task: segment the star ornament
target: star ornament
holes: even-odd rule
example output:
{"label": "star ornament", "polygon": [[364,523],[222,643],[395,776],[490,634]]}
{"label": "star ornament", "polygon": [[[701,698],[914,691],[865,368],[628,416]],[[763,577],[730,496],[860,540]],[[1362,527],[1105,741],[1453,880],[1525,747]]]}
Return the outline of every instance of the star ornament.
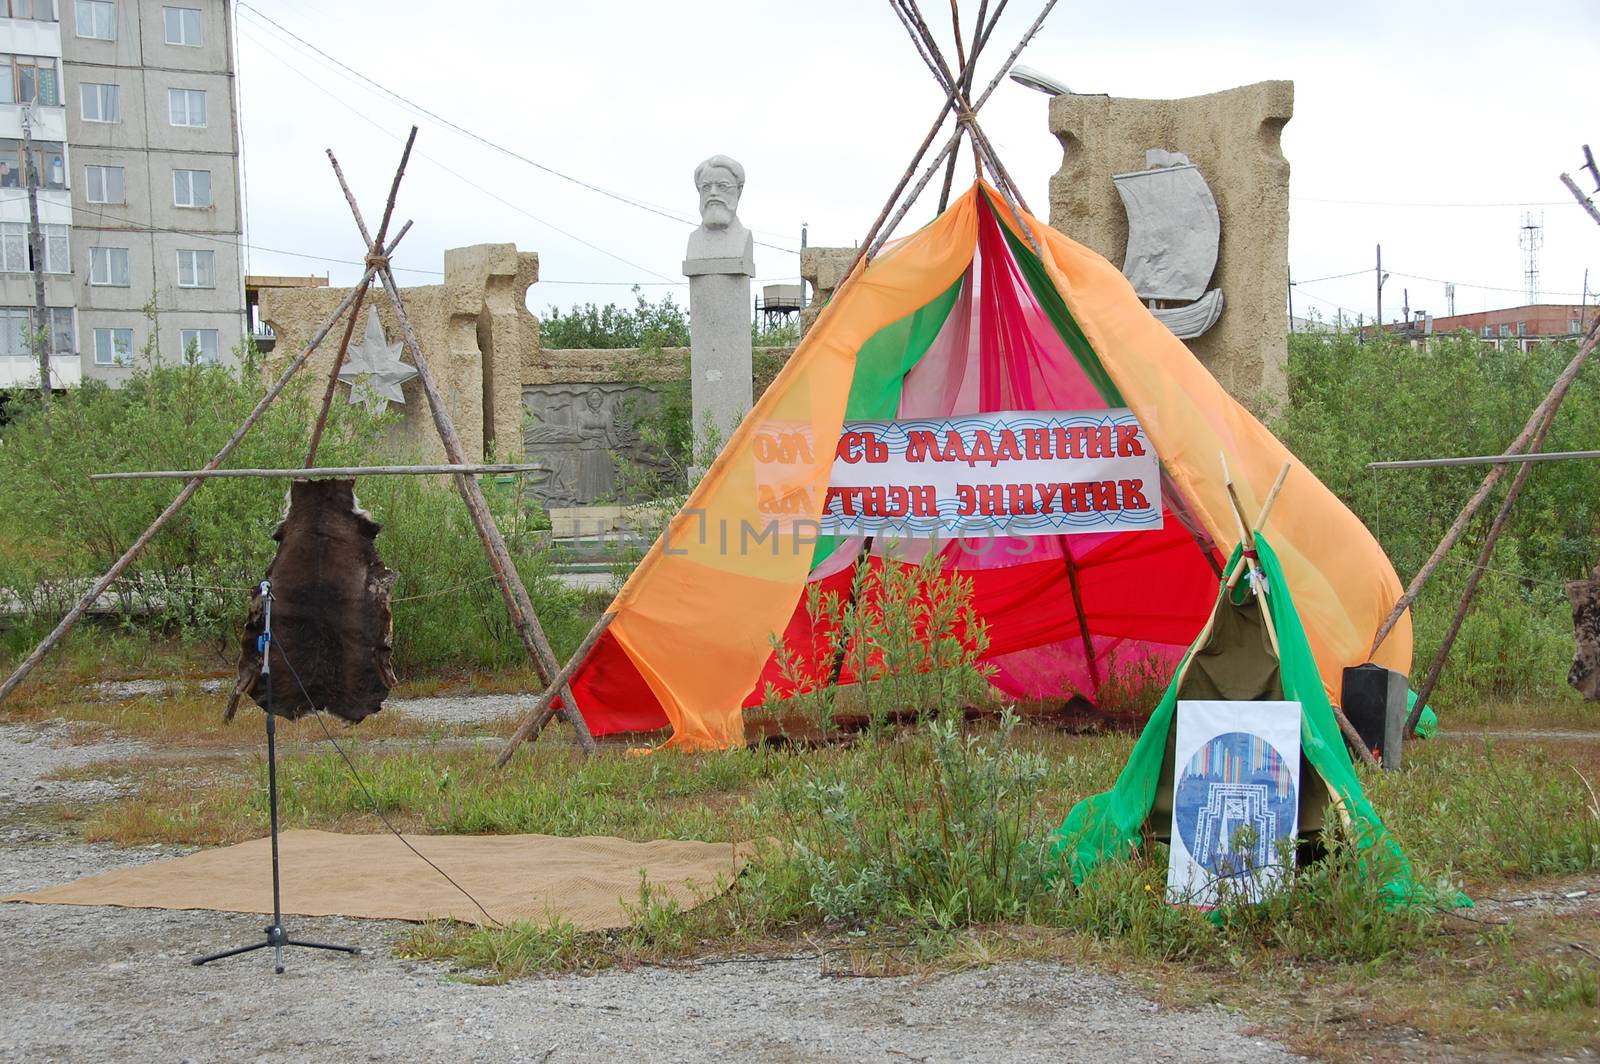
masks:
{"label": "star ornament", "polygon": [[349,347],[345,364],[337,376],[350,387],[348,402],[352,405],[364,402],[371,413],[382,414],[390,401],[404,403],[403,385],[418,375],[416,368],[400,360],[401,342],[390,343],[385,336],[376,308],[369,308],[369,315],[362,341]]}

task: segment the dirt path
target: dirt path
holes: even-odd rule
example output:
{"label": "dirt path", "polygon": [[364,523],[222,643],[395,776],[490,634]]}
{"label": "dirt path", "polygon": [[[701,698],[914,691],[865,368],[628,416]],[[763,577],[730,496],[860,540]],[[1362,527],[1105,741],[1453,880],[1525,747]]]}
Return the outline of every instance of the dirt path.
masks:
{"label": "dirt path", "polygon": [[[1200,1059],[1266,1064],[1297,1059],[1280,1046],[1241,1033],[1242,1021],[1220,1009],[1181,1013],[1160,1009],[1112,977],[1054,964],[1010,964],[931,979],[826,977],[809,961],[744,961],[684,969],[648,968],[479,988],[453,979],[439,966],[396,959],[388,945],[403,925],[336,919],[293,919],[290,930],[308,938],[359,945],[369,952],[357,958],[291,950],[286,975],[274,977],[265,951],[197,970],[186,962],[192,955],[258,939],[263,919],[252,915],[11,904],[0,906],[0,938],[7,946],[0,972],[0,1061],[240,1060],[275,1061],[651,1061],[790,1060],[1131,1062]],[[138,753],[139,743],[70,743],[67,725],[0,725],[0,895],[179,853],[156,846],[128,850],[82,844],[41,812],[48,803],[112,800],[115,784],[42,779],[59,768]]]}

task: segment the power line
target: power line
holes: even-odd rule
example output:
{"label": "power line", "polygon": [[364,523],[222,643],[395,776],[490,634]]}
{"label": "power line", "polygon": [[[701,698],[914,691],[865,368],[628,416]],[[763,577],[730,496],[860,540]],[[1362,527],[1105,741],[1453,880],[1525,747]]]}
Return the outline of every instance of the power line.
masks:
{"label": "power line", "polygon": [[[617,261],[669,283],[675,283],[665,275],[608,250],[546,220],[475,182],[424,152],[416,151],[414,153],[463,183],[547,228]],[[296,66],[257,39],[255,45],[282,65],[386,136],[396,140],[401,139],[370,117],[329,91]]]}
{"label": "power line", "polygon": [[1343,273],[1302,280],[1294,280],[1290,283],[1296,286],[1306,284],[1312,284],[1330,280],[1340,279],[1370,273],[1371,267],[1366,267]]}
{"label": "power line", "polygon": [[1290,196],[1291,201],[1371,207],[1424,208],[1459,209],[1557,206],[1574,203],[1572,200],[1558,201],[1459,202],[1432,202],[1380,201],[1294,196]]}
{"label": "power line", "polygon": [[[239,0],[239,7],[248,10],[256,17],[266,22],[314,53],[409,108],[486,147],[546,173],[617,201],[682,224],[693,226],[699,224],[682,214],[602,187],[557,170],[503,146],[438,114],[391,89],[344,63],[243,0]],[[791,254],[797,254],[799,250],[762,241],[754,241],[765,247]]]}

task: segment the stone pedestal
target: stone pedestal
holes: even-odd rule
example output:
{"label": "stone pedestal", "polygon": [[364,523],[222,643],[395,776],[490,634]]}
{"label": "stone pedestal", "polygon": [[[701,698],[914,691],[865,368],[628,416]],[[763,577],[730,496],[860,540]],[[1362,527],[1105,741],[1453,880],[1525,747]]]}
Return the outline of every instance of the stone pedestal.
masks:
{"label": "stone pedestal", "polygon": [[751,278],[754,272],[753,256],[749,250],[742,256],[686,258],[682,270],[690,281],[691,395],[695,431],[697,439],[710,425],[723,441],[752,406]]}

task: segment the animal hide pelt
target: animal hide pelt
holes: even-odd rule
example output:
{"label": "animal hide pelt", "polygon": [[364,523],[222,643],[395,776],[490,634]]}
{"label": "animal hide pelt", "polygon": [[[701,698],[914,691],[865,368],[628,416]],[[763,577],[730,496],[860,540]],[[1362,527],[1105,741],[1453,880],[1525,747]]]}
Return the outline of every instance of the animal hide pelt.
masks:
{"label": "animal hide pelt", "polygon": [[1600,701],[1600,567],[1598,565],[1587,580],[1570,582],[1565,587],[1572,606],[1576,647],[1575,658],[1568,677],[1569,684],[1576,689],[1589,701]]}
{"label": "animal hide pelt", "polygon": [[[397,574],[382,565],[373,542],[381,527],[356,506],[353,480],[296,480],[291,483],[289,512],[273,535],[280,545],[266,575],[272,592],[271,709],[277,715],[291,720],[320,709],[354,723],[379,710],[395,682],[391,667],[392,627],[390,596]],[[237,683],[224,715],[230,720],[243,693],[265,709],[267,699],[259,648],[264,619],[263,598],[257,588],[245,628]]]}

